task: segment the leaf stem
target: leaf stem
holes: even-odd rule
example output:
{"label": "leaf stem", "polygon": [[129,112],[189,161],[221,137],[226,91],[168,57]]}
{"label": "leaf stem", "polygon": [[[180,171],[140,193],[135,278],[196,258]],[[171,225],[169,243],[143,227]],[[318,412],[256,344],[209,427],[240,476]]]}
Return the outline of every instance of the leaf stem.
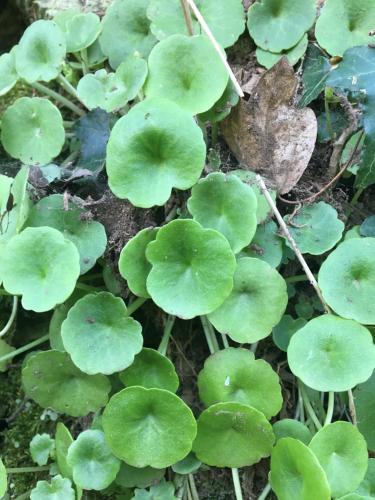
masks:
{"label": "leaf stem", "polygon": [[228,339],[226,334],[221,334],[222,339],[224,347],[224,348],[228,348],[230,347],[229,344]]}
{"label": "leaf stem", "polygon": [[207,344],[210,352],[210,354],[214,354],[216,352],[215,347],[213,343],[212,337],[210,329],[208,325],[208,321],[206,317],[207,316],[200,316],[201,322],[206,339]]}
{"label": "leaf stem", "polygon": [[188,476],[190,489],[192,498],[194,500],[199,500],[199,497],[195,482],[193,474],[189,474]]}
{"label": "leaf stem", "polygon": [[76,282],[76,288],[82,290],[87,291],[98,292],[103,291],[103,288],[90,285],[86,284],[87,283]]}
{"label": "leaf stem", "polygon": [[89,72],[89,66],[88,62],[87,49],[84,49],[80,52],[82,64],[82,71],[84,75],[88,74]]}
{"label": "leaf stem", "polygon": [[146,302],[147,298],[141,297],[137,297],[132,303],[127,306],[127,315],[129,316],[132,314]]}
{"label": "leaf stem", "polygon": [[57,80],[67,93],[69,93],[69,94],[80,102],[81,102],[79,98],[76,90],[73,86],[67,79],[65,76],[60,73],[60,74],[57,78]]}
{"label": "leaf stem", "polygon": [[357,426],[357,417],[355,404],[352,390],[350,388],[348,391],[349,407],[349,411],[352,421],[353,425]]}
{"label": "leaf stem", "polygon": [[42,84],[36,82],[29,85],[38,91],[44,94],[58,102],[80,116],[84,116],[85,112],[65,97],[59,94],[48,87]]}
{"label": "leaf stem", "polygon": [[306,409],[306,410],[314,424],[317,430],[321,430],[322,426],[313,408],[306,392],[301,383],[299,385],[304,405]]}
{"label": "leaf stem", "polygon": [[158,348],[158,352],[165,356],[166,356],[167,351],[170,337],[173,326],[176,318],[172,315],[169,315],[166,322],[164,329],[163,335],[159,346]]}
{"label": "leaf stem", "polygon": [[8,360],[13,358],[18,355],[23,353],[43,343],[49,340],[49,334],[47,334],[35,340],[24,346],[1,357],[0,358],[0,363],[1,363]]}
{"label": "leaf stem", "polygon": [[191,15],[189,6],[186,0],[180,0],[183,11],[185,21],[189,37],[194,35]]}
{"label": "leaf stem", "polygon": [[26,473],[33,473],[37,472],[48,471],[50,468],[49,464],[45,466],[37,466],[10,468],[6,468],[7,473],[11,474]]}
{"label": "leaf stem", "polygon": [[0,332],[0,337],[4,336],[10,329],[15,319],[17,313],[18,303],[18,297],[16,296],[13,297],[13,302],[11,314],[8,320],[8,321],[4,327]]}
{"label": "leaf stem", "polygon": [[296,275],[284,278],[287,283],[293,283],[300,282],[309,281],[309,278],[305,275],[307,274],[303,274],[299,275]]}
{"label": "leaf stem", "polygon": [[268,482],[267,484],[262,492],[258,498],[258,500],[265,500],[270,492],[271,490],[271,486]]}
{"label": "leaf stem", "polygon": [[326,426],[330,424],[332,420],[334,408],[334,392],[330,391],[328,394],[328,401],[326,417],[324,422],[324,426]]}
{"label": "leaf stem", "polygon": [[232,468],[232,478],[235,491],[236,500],[243,500],[242,492],[239,478],[238,469],[236,468]]}

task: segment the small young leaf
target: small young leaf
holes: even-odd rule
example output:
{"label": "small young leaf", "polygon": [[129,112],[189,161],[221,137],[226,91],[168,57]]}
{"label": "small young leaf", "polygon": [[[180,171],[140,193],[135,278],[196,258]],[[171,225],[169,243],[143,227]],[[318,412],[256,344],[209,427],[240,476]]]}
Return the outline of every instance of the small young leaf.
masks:
{"label": "small young leaf", "polygon": [[141,325],[132,318],[127,316],[126,305],[122,299],[114,296],[108,292],[102,292],[95,294],[89,294],[78,300],[70,310],[61,327],[61,333],[64,346],[66,350],[70,355],[75,365],[84,372],[90,375],[100,373],[108,375],[123,370],[133,363],[135,355],[141,351],[143,342]]}
{"label": "small young leaf", "polygon": [[238,253],[243,248],[250,243],[255,233],[257,224],[256,213],[256,208],[257,204],[256,197],[251,187],[243,183],[237,176],[227,175],[220,172],[212,173],[202,179],[192,188],[192,193],[187,203],[188,210],[192,215],[194,220],[200,223],[203,227],[216,230],[221,233],[226,237],[230,244],[234,253]]}
{"label": "small young leaf", "polygon": [[368,380],[356,387],[353,392],[358,420],[358,428],[365,438],[367,442],[367,446],[370,451],[375,451],[375,371]]}
{"label": "small young leaf", "polygon": [[96,14],[91,12],[85,13],[73,10],[66,10],[57,14],[54,18],[55,23],[61,28],[65,35],[66,41],[66,49],[68,53],[73,53],[78,52],[87,48],[94,43],[101,31],[101,26],[100,19]]}
{"label": "small young leaf", "polygon": [[33,227],[47,226],[52,227],[62,232],[64,236],[75,244],[80,256],[80,271],[83,275],[95,265],[97,259],[102,256],[106,248],[107,243],[107,239],[104,226],[100,222],[89,220],[85,220],[83,215],[87,212],[70,201],[66,204],[63,195],[56,194],[42,198],[31,210],[28,218],[27,225]]}
{"label": "small young leaf", "polygon": [[45,480],[41,481],[38,481],[36,487],[31,491],[30,496],[30,500],[51,500],[53,497],[53,500],[75,500],[75,493],[72,487],[71,481],[67,478],[62,478],[60,474],[51,479],[50,483]]}
{"label": "small young leaf", "polygon": [[51,438],[49,434],[44,433],[42,434],[36,434],[32,439],[30,443],[30,453],[33,460],[36,463],[40,466],[46,465],[51,454],[53,454],[55,448],[55,444],[54,439]]}
{"label": "small young leaf", "polygon": [[306,500],[328,500],[331,498],[329,485],[324,471],[315,455],[307,446],[297,439],[287,437],[279,440],[273,450],[271,457],[271,462],[270,483],[274,492],[279,500],[290,500],[296,497],[296,492],[301,492],[301,496],[297,497]]}
{"label": "small young leaf", "polygon": [[62,476],[73,480],[73,475],[71,466],[68,464],[67,459],[68,450],[70,446],[74,441],[69,430],[62,422],[58,422],[56,429],[55,439],[56,457],[57,464],[60,472]]}
{"label": "small young leaf", "polygon": [[[289,226],[288,228],[298,247],[302,253],[308,253],[314,255],[319,255],[333,248],[336,243],[341,239],[345,226],[343,222],[338,219],[337,212],[332,206],[324,202],[319,202],[308,206],[304,206],[290,222],[288,216],[283,217]],[[290,246],[289,240],[286,240],[286,244]]]}
{"label": "small young leaf", "polygon": [[43,165],[48,163],[60,153],[65,140],[65,133],[61,114],[57,107],[48,100],[41,98],[36,98],[23,97],[16,100],[12,105],[7,108],[2,117],[1,141],[5,149],[9,155],[29,165]]}
{"label": "small young leaf", "polygon": [[268,264],[258,259],[245,257],[238,259],[234,279],[234,285],[231,293],[219,307],[208,315],[209,320],[219,332],[228,334],[234,341],[242,343],[250,343],[255,342],[269,335],[272,329],[280,320],[285,310],[288,300],[286,284],[280,274]]}
{"label": "small young leaf", "polygon": [[316,8],[314,0],[279,0],[276,2],[272,0],[264,0],[261,2],[256,2],[249,8],[247,25],[250,34],[257,46],[265,50],[277,53],[295,46],[304,34],[313,25],[316,15]]}
{"label": "small young leaf", "polygon": [[273,424],[273,430],[276,437],[276,442],[282,438],[288,437],[292,438],[297,439],[307,445],[308,445],[312,438],[312,434],[308,427],[301,422],[296,420],[290,419],[283,419],[278,421]]}
{"label": "small young leaf", "polygon": [[375,3],[371,0],[358,0],[354,1],[329,0],[323,6],[315,28],[315,36],[320,46],[333,56],[342,56],[346,50],[352,47],[363,45],[370,44],[372,40],[369,33],[373,28],[373,21],[375,17]]}
{"label": "small young leaf", "polygon": [[114,0],[108,8],[102,22],[102,32],[99,39],[100,45],[103,53],[109,57],[109,62],[113,68],[117,68],[123,61],[126,56],[138,52],[142,57],[146,58],[157,41],[150,29],[150,22],[146,15],[146,10],[150,0]]}
{"label": "small young leaf", "polygon": [[273,340],[277,347],[286,353],[287,351],[290,340],[295,333],[305,325],[307,321],[302,317],[295,319],[289,315],[284,315],[281,319],[279,323],[274,327],[272,332]]}
{"label": "small young leaf", "polygon": [[368,300],[375,295],[375,238],[353,238],[343,242],[329,255],[320,268],[318,278],[318,282],[325,300],[336,313],[345,318],[352,319],[364,324],[375,324],[375,301]]}
{"label": "small young leaf", "polygon": [[202,228],[199,223],[192,220],[175,220],[162,227],[158,232],[155,241],[150,242],[146,251],[146,257],[152,265],[147,281],[147,290],[156,304],[170,314],[189,319],[199,315],[208,314],[220,306],[232,290],[235,265],[235,258],[225,237],[216,231]]}
{"label": "small young leaf", "polygon": [[104,375],[98,375],[90,376],[80,371],[72,362],[68,354],[64,352],[50,350],[39,352],[28,359],[26,364],[22,371],[22,383],[27,395],[44,408],[51,408],[56,411],[77,417],[86,415],[90,412],[95,411],[105,405],[108,400],[108,394],[110,390],[110,383]]}
{"label": "small young leaf", "polygon": [[2,257],[0,261],[0,275],[2,276],[4,288],[13,295],[22,295],[22,304],[25,309],[40,312],[44,312],[50,310],[67,299],[73,291],[80,271],[79,264],[79,254],[74,244],[68,240],[56,229],[45,227],[38,228],[27,228],[10,240],[2,252]]}
{"label": "small young leaf", "polygon": [[365,440],[357,428],[350,423],[337,421],[326,426],[321,429],[315,434],[310,443],[309,447],[318,459],[326,474],[331,490],[332,497],[339,497],[354,491],[364,478],[368,465],[368,457],[367,448]]}
{"label": "small young leaf", "polygon": [[135,356],[133,364],[126,369],[119,375],[120,379],[125,386],[139,386],[147,388],[158,388],[167,390],[171,392],[176,392],[179,385],[179,379],[172,362],[166,357],[155,350],[147,348],[143,348],[141,352]]}
{"label": "small young leaf", "polygon": [[208,121],[212,124],[222,121],[224,118],[230,114],[232,108],[238,103],[239,99],[238,93],[233,84],[230,79],[229,80],[223,94],[217,102],[207,111],[198,115],[199,120],[204,123]]}
{"label": "small young leaf", "polygon": [[151,265],[147,260],[145,254],[147,245],[156,238],[158,228],[145,228],[139,232],[131,239],[130,239],[121,252],[118,265],[121,276],[126,279],[129,288],[136,296],[147,298],[149,297],[146,286],[147,277],[151,269]]}
{"label": "small young leaf", "polygon": [[104,433],[99,430],[87,430],[80,433],[77,439],[69,447],[67,458],[67,464],[72,468],[74,482],[81,488],[87,490],[102,490],[108,487],[115,479],[120,467],[120,460],[113,455],[105,440]]}
{"label": "small young leaf", "polygon": [[203,35],[191,37],[180,35],[172,35],[155,46],[149,57],[149,74],[145,88],[146,97],[161,97],[169,99],[177,104],[183,109],[193,115],[207,111],[217,102],[222,95],[227,85],[228,79],[228,74],[223,64],[208,38]]}
{"label": "small young leaf", "polygon": [[185,457],[191,449],[193,441],[196,435],[196,424],[193,414],[186,404],[178,397],[170,392],[160,389],[146,389],[142,387],[129,387],[115,394],[108,403],[103,414],[103,426],[106,439],[114,454],[130,465],[137,467],[151,466],[159,469],[169,466]]}
{"label": "small young leaf", "polygon": [[109,185],[112,191],[118,198],[128,198],[133,205],[144,208],[148,208],[157,205],[163,205],[170,197],[172,188],[186,190],[196,183],[200,176],[204,166],[206,149],[202,133],[192,116],[177,105],[164,99],[147,99],[133,107],[129,113],[118,120],[111,132],[107,150],[107,169]]}
{"label": "small young leaf", "polygon": [[366,328],[352,320],[347,320],[331,315],[325,315],[313,319],[294,334],[290,341],[288,349],[288,360],[290,368],[294,375],[298,377],[309,387],[318,391],[332,391],[339,392],[349,390],[358,384],[367,381],[375,367],[375,348],[371,334]]}
{"label": "small young leaf", "polygon": [[375,237],[375,215],[374,215],[367,217],[361,225],[359,231],[361,236],[368,237]]}
{"label": "small young leaf", "polygon": [[40,81],[48,82],[57,77],[60,72],[66,52],[66,44],[65,37],[61,29],[55,22],[48,20],[37,20],[30,25],[25,31],[18,45],[15,58],[16,64],[16,68],[18,75],[29,83]]}
{"label": "small young leaf", "polygon": [[228,402],[215,404],[204,411],[198,419],[198,432],[192,448],[199,460],[208,465],[219,467],[241,467],[251,465],[270,455],[275,438],[271,425],[262,413],[250,406],[238,403]]}
{"label": "small young leaf", "polygon": [[157,482],[161,480],[165,473],[165,469],[155,469],[151,467],[140,468],[131,466],[122,461],[121,466],[119,472],[116,477],[115,482],[119,485],[124,488],[146,488]]}
{"label": "small young leaf", "polygon": [[156,485],[151,487],[149,491],[137,489],[135,489],[133,499],[136,500],[178,500],[174,494],[175,490],[175,485],[171,482],[166,482],[164,478]]}
{"label": "small young leaf", "polygon": [[195,472],[200,468],[201,464],[202,463],[198,460],[193,452],[190,452],[185,458],[176,463],[172,465],[172,469],[175,473],[183,475],[189,474],[193,474]]}

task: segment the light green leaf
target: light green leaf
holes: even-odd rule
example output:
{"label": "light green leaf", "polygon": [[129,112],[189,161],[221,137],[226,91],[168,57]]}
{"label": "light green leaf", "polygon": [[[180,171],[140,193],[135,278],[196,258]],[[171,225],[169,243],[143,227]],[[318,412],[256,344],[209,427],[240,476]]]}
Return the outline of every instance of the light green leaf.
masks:
{"label": "light green leaf", "polygon": [[117,484],[124,488],[144,488],[148,487],[157,482],[163,477],[165,473],[165,469],[155,469],[151,467],[140,468],[131,466],[122,461],[121,464],[120,470],[115,480],[116,484]]}
{"label": "light green leaf", "polygon": [[0,498],[1,498],[5,495],[7,488],[7,476],[6,469],[1,458],[0,459]]}
{"label": "light green leaf", "polygon": [[48,433],[44,433],[42,434],[36,434],[32,439],[30,443],[30,453],[33,460],[36,463],[40,466],[46,465],[48,461],[49,457],[53,455],[55,447],[55,442]]}
{"label": "light green leaf", "polygon": [[252,240],[250,245],[246,247],[239,253],[238,257],[250,257],[257,258],[266,262],[271,266],[275,268],[279,266],[281,262],[283,253],[283,240],[278,234],[278,227],[274,221],[270,220],[269,221],[258,225],[256,232]]}
{"label": "light green leaf", "polygon": [[286,57],[290,65],[293,66],[299,61],[306,51],[308,43],[308,39],[307,34],[304,34],[300,41],[293,47],[285,51],[277,53],[273,52],[267,51],[259,47],[256,50],[256,55],[258,63],[268,69],[275,65],[282,57]]}
{"label": "light green leaf", "polygon": [[308,427],[301,422],[296,420],[290,419],[283,419],[278,421],[273,424],[273,430],[275,434],[277,441],[283,438],[288,437],[292,438],[297,439],[307,445],[308,445],[312,438],[312,434]]}
{"label": "light green leaf", "polygon": [[53,477],[50,482],[45,481],[47,480],[38,481],[36,487],[31,491],[30,498],[32,500],[75,500],[75,493],[72,487],[71,481],[67,478],[62,478],[59,474],[58,476]]}
{"label": "light green leaf", "polygon": [[366,497],[367,496],[371,498],[375,497],[375,458],[368,458],[368,466],[366,474],[364,479],[359,486],[355,491],[357,493]]}
{"label": "light green leaf", "polygon": [[0,56],[0,97],[8,93],[14,86],[17,82],[18,76],[15,66],[15,53],[17,49],[16,45],[9,53],[5,53]]}
{"label": "light green leaf", "polygon": [[171,482],[167,482],[163,478],[159,483],[154,486],[151,486],[149,491],[145,490],[135,489],[134,493],[134,497],[132,497],[132,500],[177,500],[177,498],[174,494],[175,490],[175,485]]}
{"label": "light green leaf", "polygon": [[72,469],[68,463],[67,460],[68,449],[73,442],[74,441],[69,430],[62,422],[58,422],[56,429],[55,439],[56,455],[56,459],[59,470],[62,476],[71,479],[73,479]]}
{"label": "light green leaf", "polygon": [[68,53],[72,53],[81,51],[92,45],[99,35],[101,31],[101,27],[100,18],[93,12],[84,13],[71,10],[69,11],[63,11],[57,14],[54,18],[55,23],[61,28],[65,35],[66,41],[66,49]]}

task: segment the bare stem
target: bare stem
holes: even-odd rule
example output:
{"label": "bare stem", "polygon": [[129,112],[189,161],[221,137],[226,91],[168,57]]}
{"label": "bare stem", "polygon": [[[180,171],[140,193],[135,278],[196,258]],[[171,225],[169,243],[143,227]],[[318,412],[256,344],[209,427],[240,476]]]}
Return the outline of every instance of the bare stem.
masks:
{"label": "bare stem", "polygon": [[288,240],[298,259],[302,266],[310,284],[313,286],[323,306],[326,313],[330,313],[331,311],[328,305],[326,304],[319,286],[313,274],[307,264],[307,263],[293,238],[290,233],[287,226],[268,191],[268,190],[261,176],[257,173],[256,178],[260,188],[265,197],[277,220],[283,233]]}
{"label": "bare stem", "polygon": [[243,500],[242,492],[239,478],[238,469],[236,468],[232,468],[232,475],[233,483],[235,491],[236,500]]}
{"label": "bare stem", "polygon": [[357,426],[357,417],[354,399],[353,394],[351,389],[349,389],[348,392],[349,406],[349,410],[351,417],[353,425]]}
{"label": "bare stem", "polygon": [[127,315],[129,316],[132,314],[146,302],[147,298],[139,297],[132,302],[132,303],[127,306]]}
{"label": "bare stem", "polygon": [[194,34],[190,10],[189,6],[186,0],[180,0],[183,11],[185,21],[187,29],[189,36],[191,36]]}
{"label": "bare stem", "polygon": [[268,482],[261,494],[258,498],[258,500],[265,500],[269,494],[271,490],[271,487],[269,483]]}
{"label": "bare stem", "polygon": [[18,303],[18,298],[19,297],[15,296],[13,298],[13,304],[11,314],[8,321],[4,327],[0,332],[0,337],[4,336],[10,329],[15,319],[17,313]]}
{"label": "bare stem", "polygon": [[334,392],[329,392],[328,395],[328,403],[326,417],[324,422],[324,426],[326,426],[330,424],[332,420],[334,408]]}
{"label": "bare stem", "polygon": [[165,356],[166,356],[167,351],[170,337],[173,326],[176,318],[172,315],[169,315],[166,322],[164,329],[163,335],[158,350],[158,352]]}
{"label": "bare stem", "polygon": [[80,116],[84,116],[85,112],[65,97],[59,94],[48,87],[42,84],[36,82],[29,85],[39,92],[43,93],[61,104]]}
{"label": "bare stem", "polygon": [[1,357],[0,358],[0,363],[2,363],[8,360],[13,358],[18,355],[31,349],[49,340],[49,334],[46,334],[40,338],[35,340],[24,346]]}

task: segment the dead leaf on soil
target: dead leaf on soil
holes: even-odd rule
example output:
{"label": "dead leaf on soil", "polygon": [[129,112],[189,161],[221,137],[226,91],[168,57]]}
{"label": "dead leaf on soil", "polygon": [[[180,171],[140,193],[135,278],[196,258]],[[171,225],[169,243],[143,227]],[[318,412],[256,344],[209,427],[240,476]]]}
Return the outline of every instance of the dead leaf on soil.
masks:
{"label": "dead leaf on soil", "polygon": [[255,87],[248,101],[242,100],[227,118],[222,123],[222,131],[225,139],[237,160],[251,170],[258,172],[263,176],[282,194],[289,192],[297,183],[305,170],[308,164],[314,149],[317,133],[317,121],[314,113],[310,108],[298,109],[292,104],[298,82],[293,69],[284,57],[272,68],[264,73]]}

